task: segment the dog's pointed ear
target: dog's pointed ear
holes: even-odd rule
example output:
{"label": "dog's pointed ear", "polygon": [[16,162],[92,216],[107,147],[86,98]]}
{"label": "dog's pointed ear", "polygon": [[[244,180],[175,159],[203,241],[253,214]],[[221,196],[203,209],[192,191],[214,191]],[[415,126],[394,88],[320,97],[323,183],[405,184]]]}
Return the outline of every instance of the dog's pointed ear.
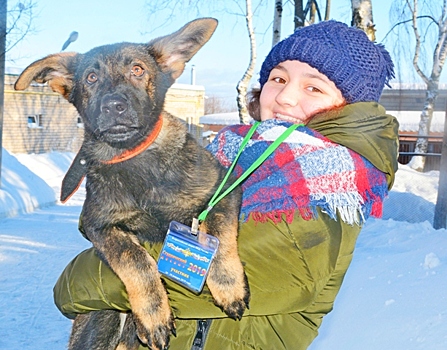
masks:
{"label": "dog's pointed ear", "polygon": [[185,67],[185,63],[189,61],[197,52],[210,38],[217,27],[218,21],[213,18],[202,18],[190,22],[177,31],[167,36],[155,39],[149,42],[150,50],[151,54],[153,55],[164,72],[169,72],[174,80],[178,78],[182,73]]}
{"label": "dog's pointed ear", "polygon": [[22,72],[14,86],[15,90],[25,90],[30,85],[33,80],[39,83],[43,83],[47,82],[53,91],[62,94],[67,100],[68,98],[73,86],[73,77],[78,60],[79,54],[71,52],[50,55],[31,64]]}

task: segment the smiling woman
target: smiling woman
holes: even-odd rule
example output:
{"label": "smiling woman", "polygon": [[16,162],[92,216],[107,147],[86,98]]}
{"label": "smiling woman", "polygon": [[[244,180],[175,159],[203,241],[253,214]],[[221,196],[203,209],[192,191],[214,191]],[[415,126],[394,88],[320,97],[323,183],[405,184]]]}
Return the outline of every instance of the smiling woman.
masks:
{"label": "smiling woman", "polygon": [[311,117],[317,113],[336,106],[340,106],[345,103],[344,99],[341,92],[332,81],[312,67],[308,64],[303,62],[287,60],[277,65],[270,73],[268,80],[264,85],[260,96],[261,114],[261,120],[278,119],[294,123],[307,123]]}

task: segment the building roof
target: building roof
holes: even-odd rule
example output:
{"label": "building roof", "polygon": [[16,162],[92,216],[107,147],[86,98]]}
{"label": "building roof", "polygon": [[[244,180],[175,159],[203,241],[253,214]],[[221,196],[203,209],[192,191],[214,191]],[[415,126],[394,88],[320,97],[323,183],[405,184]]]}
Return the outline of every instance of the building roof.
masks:
{"label": "building roof", "polygon": [[[422,111],[425,103],[426,95],[426,89],[384,89],[379,101],[379,103],[389,110]],[[447,90],[438,89],[438,95],[435,101],[434,108],[435,111],[445,111],[447,102]]]}

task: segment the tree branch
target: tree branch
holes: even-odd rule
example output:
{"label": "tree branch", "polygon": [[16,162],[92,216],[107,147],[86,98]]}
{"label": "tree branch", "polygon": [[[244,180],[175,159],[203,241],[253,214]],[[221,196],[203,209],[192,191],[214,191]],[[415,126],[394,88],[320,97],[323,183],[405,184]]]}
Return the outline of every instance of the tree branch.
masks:
{"label": "tree branch", "polygon": [[8,12],[8,16],[10,20],[6,34],[6,48],[5,53],[9,51],[14,47],[28,35],[32,30],[33,10],[37,4],[32,0],[27,1],[18,3],[17,8],[12,9]]}
{"label": "tree branch", "polygon": [[[397,26],[408,23],[413,21],[413,19],[407,19],[409,20],[404,20],[393,25],[393,26],[386,34],[382,40],[382,43],[386,38]],[[437,25],[438,25],[437,21],[431,16],[427,15],[423,15],[421,16],[417,16],[417,19],[422,19],[426,18],[430,19]]]}
{"label": "tree branch", "polygon": [[417,73],[423,80],[427,85],[429,84],[429,80],[422,70],[419,66],[418,62],[421,48],[421,41],[419,32],[418,28],[417,17],[418,6],[417,0],[413,0],[413,10],[411,7],[409,0],[406,0],[407,5],[412,13],[412,26],[414,33],[416,41],[415,54],[414,52],[413,61],[413,66],[415,69]]}

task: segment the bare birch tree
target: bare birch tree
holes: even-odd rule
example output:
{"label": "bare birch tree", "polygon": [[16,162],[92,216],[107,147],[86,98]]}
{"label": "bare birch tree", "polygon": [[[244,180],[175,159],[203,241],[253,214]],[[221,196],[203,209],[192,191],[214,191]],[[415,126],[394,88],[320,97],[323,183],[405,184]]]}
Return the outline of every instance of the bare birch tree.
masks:
{"label": "bare birch tree", "polygon": [[324,19],[325,21],[330,19],[330,12],[331,4],[331,0],[327,0],[326,3],[325,13],[325,17]]}
{"label": "bare birch tree", "polygon": [[[317,10],[318,8],[315,1],[308,1],[307,5],[305,9],[305,13],[309,13],[309,24],[312,24],[316,22],[316,21]],[[321,17],[320,20],[321,22]]]}
{"label": "bare birch tree", "polygon": [[304,17],[306,18],[307,15],[309,15],[308,23],[311,24],[315,23],[318,16],[318,21],[322,21],[322,18],[318,3],[314,0],[308,0],[306,6],[304,10]]}
{"label": "bare birch tree", "polygon": [[226,100],[220,97],[213,95],[209,95],[205,100],[204,108],[205,112],[203,113],[207,114],[226,113],[234,111],[234,106],[231,104]]}
{"label": "bare birch tree", "polygon": [[305,18],[304,11],[303,0],[295,0],[294,11],[294,26],[295,30],[300,27],[303,27],[305,24]]}
{"label": "bare birch tree", "polygon": [[[294,13],[294,18],[295,30],[299,27],[306,26],[304,25],[315,23],[318,16],[318,22],[323,20],[318,2],[315,0],[306,0],[304,7],[303,0],[295,0]],[[330,14],[331,0],[326,0],[325,7],[325,13],[324,20],[328,20],[330,18]],[[306,20],[307,16],[309,18]]]}
{"label": "bare birch tree", "polygon": [[4,94],[5,72],[5,59],[6,43],[7,21],[7,4],[6,0],[0,3],[0,186],[1,188],[2,150],[2,134],[3,126],[4,104]]}
{"label": "bare birch tree", "polygon": [[[33,25],[34,13],[37,6],[36,2],[33,0],[24,0],[22,1],[9,1],[14,4],[7,10],[7,25],[5,46],[6,46],[5,52],[9,51],[25,38],[28,35],[36,31]],[[1,0],[2,2],[4,1],[6,6],[7,0]],[[13,60],[12,58],[9,59]]]}
{"label": "bare birch tree", "polygon": [[[435,102],[438,95],[440,77],[445,61],[447,53],[447,0],[436,0],[432,1],[420,0],[395,0],[394,5],[393,13],[398,14],[398,19],[393,27],[399,29],[398,34],[402,35],[407,26],[410,26],[410,30],[413,34],[415,43],[412,63],[416,72],[426,85],[426,92],[424,104],[420,118],[418,135],[423,137],[417,139],[415,150],[416,153],[427,153],[428,147],[428,139],[425,137],[429,135]],[[408,165],[417,171],[423,171],[425,163],[425,157],[421,156],[414,156]],[[428,54],[423,54],[432,50],[431,61],[427,63],[425,59],[431,56]],[[408,41],[402,40],[398,41],[408,46]]]}
{"label": "bare birch tree", "polygon": [[351,0],[352,13],[352,17],[351,26],[357,27],[365,32],[370,40],[374,42],[376,39],[375,33],[376,31],[373,19],[372,7],[371,0]]}
{"label": "bare birch tree", "polygon": [[281,24],[282,20],[283,4],[282,0],[275,0],[274,16],[273,23],[273,32],[272,43],[272,47],[281,40]]}
{"label": "bare birch tree", "polygon": [[237,93],[238,91],[237,101],[239,113],[240,122],[244,124],[248,124],[250,119],[247,108],[246,103],[246,99],[247,91],[250,81],[253,76],[256,63],[256,40],[254,31],[253,26],[253,16],[251,0],[246,0],[246,24],[249,37],[250,41],[250,57],[249,64],[242,78],[237,85]]}
{"label": "bare birch tree", "polygon": [[21,41],[33,30],[32,21],[33,23],[33,11],[36,5],[33,0],[25,0],[12,5],[8,11],[7,6],[7,0],[0,0],[0,180],[1,178],[2,152],[3,113],[4,105],[4,84],[6,53]]}
{"label": "bare birch tree", "polygon": [[444,123],[444,129],[443,144],[441,156],[439,177],[438,190],[433,221],[433,228],[438,229],[447,228],[447,147],[445,147],[447,140],[447,110],[446,115]]}
{"label": "bare birch tree", "polygon": [[[250,55],[248,67],[236,87],[238,95],[236,99],[239,112],[239,116],[241,123],[249,123],[249,117],[246,105],[246,96],[250,81],[253,76],[256,62],[256,41],[253,23],[253,19],[252,0],[233,0],[233,4],[241,11],[231,12],[232,15],[241,15],[242,12],[245,19],[250,45]],[[154,15],[162,11],[170,11],[171,14],[166,22],[171,21],[175,18],[175,14],[182,11],[195,11],[196,15],[200,15],[201,6],[217,9],[220,5],[224,6],[224,12],[230,13],[227,2],[220,1],[212,2],[200,0],[159,0],[155,2],[151,1],[146,2],[150,15]],[[260,0],[257,3],[257,7],[261,7],[266,1]],[[242,9],[241,2],[245,3],[245,9]]]}

